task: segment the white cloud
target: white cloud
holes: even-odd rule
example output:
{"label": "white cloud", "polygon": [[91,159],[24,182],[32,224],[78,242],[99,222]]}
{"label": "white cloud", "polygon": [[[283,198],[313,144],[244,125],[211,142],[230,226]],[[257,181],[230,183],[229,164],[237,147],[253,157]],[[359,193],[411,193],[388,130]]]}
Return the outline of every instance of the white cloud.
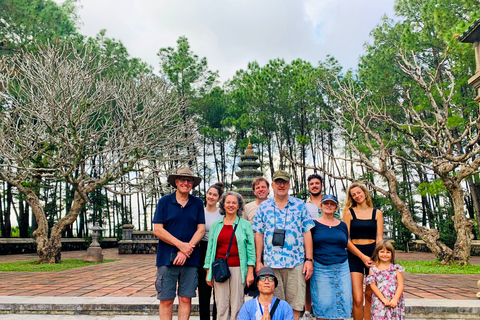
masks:
{"label": "white cloud", "polygon": [[333,55],[346,68],[355,68],[358,58],[363,52],[363,43],[369,40],[369,33],[380,21],[380,17],[386,13],[392,17],[394,0],[372,0],[368,1],[348,0],[203,0],[160,0],[156,1],[138,0],[80,0],[81,7],[78,13],[83,23],[80,32],[93,37],[100,29],[107,28],[107,36],[122,41],[131,55],[140,58],[158,69],[157,51],[162,47],[175,46],[179,36],[185,35],[189,40],[192,50],[201,57],[207,57],[210,69],[220,71],[221,81],[231,78],[236,70],[246,67],[248,62],[255,60],[263,64],[274,58],[281,57],[288,61],[298,58],[310,61],[315,65],[328,54]]}

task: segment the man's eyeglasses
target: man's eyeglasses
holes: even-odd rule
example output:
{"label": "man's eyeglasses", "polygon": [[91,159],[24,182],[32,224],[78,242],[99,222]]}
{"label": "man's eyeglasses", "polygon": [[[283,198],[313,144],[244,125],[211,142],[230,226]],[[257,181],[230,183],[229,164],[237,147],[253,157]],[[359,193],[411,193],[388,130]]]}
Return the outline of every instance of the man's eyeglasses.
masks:
{"label": "man's eyeglasses", "polygon": [[274,282],[275,277],[273,276],[259,276],[259,278],[261,281],[265,281],[267,280],[272,282],[273,280]]}
{"label": "man's eyeglasses", "polygon": [[178,178],[177,180],[181,182],[179,183],[185,183],[192,184],[195,182],[191,179],[185,178]]}

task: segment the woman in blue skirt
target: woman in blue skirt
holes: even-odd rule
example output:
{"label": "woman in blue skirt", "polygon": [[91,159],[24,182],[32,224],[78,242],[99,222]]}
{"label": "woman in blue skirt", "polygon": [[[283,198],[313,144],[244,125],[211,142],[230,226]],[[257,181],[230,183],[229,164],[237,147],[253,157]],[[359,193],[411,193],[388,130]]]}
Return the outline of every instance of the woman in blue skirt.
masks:
{"label": "woman in blue skirt", "polygon": [[351,317],[352,307],[352,288],[349,265],[347,259],[348,228],[344,222],[333,217],[338,208],[338,201],[336,197],[332,195],[324,195],[320,205],[322,216],[314,221],[315,227],[311,229],[313,241],[314,269],[311,281],[312,310],[317,319],[342,319]]}

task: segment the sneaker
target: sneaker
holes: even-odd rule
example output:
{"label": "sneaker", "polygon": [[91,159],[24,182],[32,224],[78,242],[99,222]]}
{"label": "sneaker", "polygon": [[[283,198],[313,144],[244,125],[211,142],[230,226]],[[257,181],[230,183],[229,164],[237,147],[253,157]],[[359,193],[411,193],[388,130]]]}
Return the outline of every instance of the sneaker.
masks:
{"label": "sneaker", "polygon": [[311,313],[307,311],[305,311],[303,315],[302,320],[313,320],[315,319]]}

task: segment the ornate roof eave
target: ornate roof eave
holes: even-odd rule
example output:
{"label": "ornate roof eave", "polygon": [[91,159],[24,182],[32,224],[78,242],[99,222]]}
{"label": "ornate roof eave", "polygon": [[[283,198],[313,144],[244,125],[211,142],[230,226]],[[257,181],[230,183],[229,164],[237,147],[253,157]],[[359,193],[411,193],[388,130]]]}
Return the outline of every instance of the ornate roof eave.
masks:
{"label": "ornate roof eave", "polygon": [[479,18],[458,38],[458,42],[459,41],[463,43],[472,43],[480,41],[480,18]]}

